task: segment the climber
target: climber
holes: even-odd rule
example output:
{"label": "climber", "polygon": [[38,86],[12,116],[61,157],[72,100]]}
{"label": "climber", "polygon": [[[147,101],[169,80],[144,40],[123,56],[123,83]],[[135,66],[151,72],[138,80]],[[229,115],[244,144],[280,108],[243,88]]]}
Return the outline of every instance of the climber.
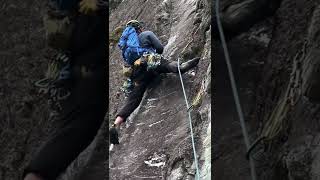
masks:
{"label": "climber", "polygon": [[[127,94],[127,98],[123,106],[117,114],[114,122],[110,130],[110,144],[119,144],[118,132],[121,124],[125,122],[127,118],[139,105],[142,99],[143,95],[147,88],[150,83],[154,81],[157,76],[162,73],[178,73],[178,66],[177,61],[171,62],[161,56],[164,48],[160,41],[154,33],[150,31],[144,31],[140,22],[136,20],[132,20],[128,22],[119,42],[119,46],[122,51],[123,56],[125,63],[124,71],[124,75],[128,78],[125,84],[130,86],[130,91],[125,91]],[[180,65],[181,74],[196,66],[201,58],[194,58]],[[127,50],[128,44],[136,44],[135,49],[131,50]],[[128,38],[127,34],[134,34],[135,31],[137,33],[136,40],[134,36]],[[131,32],[129,31],[132,26],[136,30]],[[139,41],[137,42],[125,42],[129,39],[131,41]],[[138,53],[134,51],[134,50],[141,51]],[[140,53],[140,56],[135,55]],[[125,52],[129,51],[130,53]]]}
{"label": "climber", "polygon": [[[69,58],[70,64],[69,68],[70,76],[73,78],[70,90],[70,95],[65,99],[59,103],[62,108],[57,120],[61,126],[53,134],[49,136],[49,140],[44,144],[31,160],[24,170],[23,176],[24,180],[54,180],[62,173],[93,140],[103,121],[107,110],[107,68],[106,64],[107,54],[106,50],[107,34],[106,24],[107,14],[107,3],[96,0],[56,0],[63,5],[66,3],[72,3],[62,7],[63,11],[71,7],[72,10],[68,12],[74,25],[71,32],[70,37],[65,39],[70,42],[67,44],[59,44],[66,47],[62,48],[62,53],[66,48],[69,53]],[[63,18],[50,21],[51,25]],[[58,29],[47,29],[48,33]],[[51,28],[54,26],[47,26]],[[76,5],[76,7],[71,6]]]}

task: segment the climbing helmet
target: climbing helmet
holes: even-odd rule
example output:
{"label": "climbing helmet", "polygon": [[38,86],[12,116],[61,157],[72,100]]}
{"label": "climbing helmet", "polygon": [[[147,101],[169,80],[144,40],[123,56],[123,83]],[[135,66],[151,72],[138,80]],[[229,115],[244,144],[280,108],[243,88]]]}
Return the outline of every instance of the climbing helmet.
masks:
{"label": "climbing helmet", "polygon": [[141,28],[142,27],[140,22],[137,20],[131,20],[127,22],[126,26],[131,26],[135,28]]}

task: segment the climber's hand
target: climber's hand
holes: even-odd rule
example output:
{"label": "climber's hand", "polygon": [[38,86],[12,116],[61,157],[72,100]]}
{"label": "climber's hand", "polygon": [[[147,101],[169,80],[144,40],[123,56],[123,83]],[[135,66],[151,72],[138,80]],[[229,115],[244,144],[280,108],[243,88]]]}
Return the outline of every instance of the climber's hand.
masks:
{"label": "climber's hand", "polygon": [[140,66],[142,62],[141,59],[139,59],[134,62],[134,66]]}
{"label": "climber's hand", "polygon": [[139,66],[143,66],[147,64],[148,63],[144,60],[140,58],[141,59],[139,59],[134,62],[134,66],[138,67]]}
{"label": "climber's hand", "polygon": [[97,10],[98,6],[97,8],[98,1],[97,3],[98,0],[82,0],[79,5],[80,5],[79,12],[83,13],[84,14],[88,14],[93,12]]}

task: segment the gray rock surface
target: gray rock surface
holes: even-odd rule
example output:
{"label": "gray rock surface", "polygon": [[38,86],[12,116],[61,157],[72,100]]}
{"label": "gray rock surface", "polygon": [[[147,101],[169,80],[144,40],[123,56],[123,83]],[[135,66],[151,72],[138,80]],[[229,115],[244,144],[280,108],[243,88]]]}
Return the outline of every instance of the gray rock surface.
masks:
{"label": "gray rock surface", "polygon": [[[121,129],[120,143],[110,153],[109,169],[111,179],[194,179],[195,173],[187,113],[179,78],[177,74],[167,74],[159,78],[147,92],[140,106]],[[208,2],[200,0],[190,0],[184,1],[172,0],[156,1],[151,0],[147,1],[124,1],[110,13],[110,33],[116,28],[132,18],[145,22],[146,29],[153,31],[158,35],[165,46],[164,56],[172,61],[181,56],[181,61],[198,56],[202,57],[197,68],[183,76],[189,103],[195,102],[196,106],[192,113],[193,125],[201,174],[204,179],[210,179],[210,155],[208,151],[210,147],[210,131],[208,127],[211,120],[210,111],[210,103],[211,67],[210,58],[211,54],[210,27],[210,14]],[[122,62],[121,56],[118,48],[110,46],[110,80],[113,84],[110,89],[110,113],[113,118],[121,104],[124,95],[116,97],[112,94],[117,94],[124,78],[120,75]],[[190,42],[191,42],[183,53],[182,49]]]}

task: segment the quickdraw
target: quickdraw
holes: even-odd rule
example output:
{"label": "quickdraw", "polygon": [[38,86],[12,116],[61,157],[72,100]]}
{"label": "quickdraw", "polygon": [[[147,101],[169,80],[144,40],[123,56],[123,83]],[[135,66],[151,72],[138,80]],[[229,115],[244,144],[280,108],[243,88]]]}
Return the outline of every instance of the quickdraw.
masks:
{"label": "quickdraw", "polygon": [[53,61],[50,65],[49,63],[48,69],[46,75],[46,77],[35,82],[34,85],[39,88],[39,93],[42,93],[48,95],[48,104],[52,110],[58,112],[62,110],[61,106],[60,101],[67,99],[71,94],[67,87],[65,87],[67,83],[63,83],[63,81],[65,81],[71,78],[70,75],[71,77],[69,70],[70,63],[69,56],[65,53],[58,53],[53,60]]}

